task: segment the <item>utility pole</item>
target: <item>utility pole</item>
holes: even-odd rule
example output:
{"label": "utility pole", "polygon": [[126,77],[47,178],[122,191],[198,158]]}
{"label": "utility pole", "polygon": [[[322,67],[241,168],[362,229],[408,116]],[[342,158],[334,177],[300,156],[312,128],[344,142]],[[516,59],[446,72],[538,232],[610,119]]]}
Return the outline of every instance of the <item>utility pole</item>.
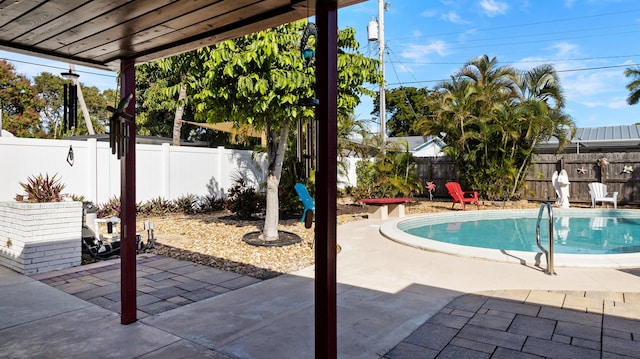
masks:
{"label": "utility pole", "polygon": [[382,79],[380,84],[379,99],[380,134],[383,148],[384,150],[384,143],[386,139],[386,114],[385,91],[385,74],[384,53],[385,49],[384,32],[384,12],[388,4],[385,4],[384,0],[378,0],[379,24],[379,54],[380,68]]}

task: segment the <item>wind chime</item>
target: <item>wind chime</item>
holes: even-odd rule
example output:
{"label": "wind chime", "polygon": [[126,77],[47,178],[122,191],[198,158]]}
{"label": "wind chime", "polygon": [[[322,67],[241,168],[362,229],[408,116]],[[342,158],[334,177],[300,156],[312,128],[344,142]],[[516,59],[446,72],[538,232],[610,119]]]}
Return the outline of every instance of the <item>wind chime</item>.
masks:
{"label": "wind chime", "polygon": [[[73,135],[77,126],[77,114],[78,110],[77,101],[77,86],[74,81],[69,82],[65,82],[63,86],[63,127],[67,133],[68,132],[71,131]],[[71,71],[67,73],[62,73],[62,76],[66,78],[71,78],[79,76]]]}
{"label": "wind chime", "polygon": [[[304,150],[302,144],[304,142],[303,133],[303,124],[299,119],[297,129],[298,136],[297,143],[297,157],[299,161],[304,161],[306,176],[309,177],[312,169],[316,167],[315,160],[316,156],[315,125],[315,121],[311,121],[306,124],[306,144]],[[303,67],[305,70],[311,66],[315,57],[315,51],[309,47],[308,41],[313,35],[317,40],[317,28],[316,23],[308,22],[303,33],[300,45],[301,56],[304,61]],[[300,99],[296,104],[300,106],[317,106],[319,101],[315,98]]]}
{"label": "wind chime", "polygon": [[126,113],[124,111],[132,97],[132,93],[120,100],[117,108],[114,108],[108,105],[107,110],[113,113],[109,121],[109,125],[110,131],[109,130],[110,147],[112,151],[112,154],[116,155],[118,160],[127,154],[128,150],[128,140],[130,136],[130,130],[127,121],[132,121],[133,117]]}

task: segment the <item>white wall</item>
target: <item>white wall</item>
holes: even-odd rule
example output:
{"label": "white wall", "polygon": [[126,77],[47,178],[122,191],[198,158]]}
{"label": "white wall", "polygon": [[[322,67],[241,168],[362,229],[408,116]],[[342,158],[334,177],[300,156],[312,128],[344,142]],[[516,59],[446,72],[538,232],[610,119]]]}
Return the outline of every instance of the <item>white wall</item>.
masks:
{"label": "white wall", "polygon": [[[24,193],[18,182],[26,182],[27,177],[41,174],[57,175],[66,186],[64,193],[82,195],[88,200],[98,203],[103,203],[120,195],[120,163],[112,153],[107,142],[98,142],[94,139],[83,141],[32,139],[1,136],[0,141],[0,201],[14,200],[16,194]],[[144,202],[153,198],[162,197],[166,199],[173,199],[186,194],[205,195],[212,194],[223,195],[239,175],[255,186],[262,180],[260,165],[254,164],[251,158],[252,151],[230,150],[221,147],[215,148],[174,147],[168,144],[160,145],[150,145],[136,144],[136,202]],[[70,146],[73,148],[74,160],[73,166],[69,165],[66,160]]]}

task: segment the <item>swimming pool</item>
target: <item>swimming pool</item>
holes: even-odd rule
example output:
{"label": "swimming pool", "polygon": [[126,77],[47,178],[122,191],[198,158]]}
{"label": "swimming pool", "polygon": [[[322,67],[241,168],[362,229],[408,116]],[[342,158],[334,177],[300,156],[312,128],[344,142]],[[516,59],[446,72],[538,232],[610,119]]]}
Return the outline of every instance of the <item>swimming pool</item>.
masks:
{"label": "swimming pool", "polygon": [[[511,262],[546,265],[544,256],[537,246],[535,232],[538,210],[490,210],[427,214],[406,217],[385,222],[381,225],[380,232],[388,238],[397,242],[422,249],[469,257]],[[554,261],[556,266],[601,267],[640,267],[640,211],[635,210],[583,209],[562,209],[554,208]],[[547,248],[548,234],[548,216],[546,210],[542,216],[540,237],[542,244]]]}

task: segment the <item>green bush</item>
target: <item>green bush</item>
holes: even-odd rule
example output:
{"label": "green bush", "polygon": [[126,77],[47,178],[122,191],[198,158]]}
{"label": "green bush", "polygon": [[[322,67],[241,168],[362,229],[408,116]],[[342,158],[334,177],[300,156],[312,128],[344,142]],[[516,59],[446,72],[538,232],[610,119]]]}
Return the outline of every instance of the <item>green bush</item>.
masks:
{"label": "green bush", "polygon": [[255,214],[263,212],[266,205],[264,196],[256,191],[253,187],[248,186],[246,182],[243,178],[240,178],[235,181],[235,185],[228,190],[228,197],[225,203],[225,207],[235,215],[238,219],[250,219],[254,218]]}

